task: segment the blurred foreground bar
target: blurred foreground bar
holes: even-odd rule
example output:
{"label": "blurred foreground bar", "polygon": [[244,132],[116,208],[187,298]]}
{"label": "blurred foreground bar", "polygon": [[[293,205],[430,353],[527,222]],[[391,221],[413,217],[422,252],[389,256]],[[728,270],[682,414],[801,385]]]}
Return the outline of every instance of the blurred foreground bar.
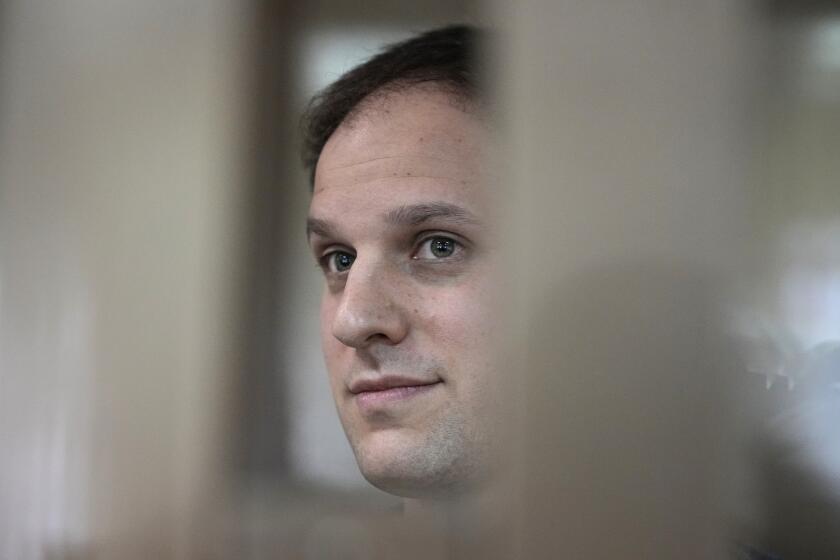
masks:
{"label": "blurred foreground bar", "polygon": [[751,33],[746,4],[727,1],[552,2],[539,0],[500,6],[510,42],[501,66],[510,135],[507,183],[515,219],[510,247],[516,261],[519,326],[514,338],[522,353],[515,376],[526,383],[518,554],[519,558],[611,559],[615,558],[714,559],[730,557],[725,511],[728,439],[731,422],[727,391],[733,359],[724,342],[725,315],[747,228],[746,137],[742,116]]}
{"label": "blurred foreground bar", "polygon": [[223,450],[230,432],[227,411],[236,355],[243,211],[241,171],[243,95],[250,80],[243,62],[248,6],[228,0],[169,2],[12,1],[0,5],[0,358],[0,558],[14,560],[81,558],[116,559],[205,558],[223,536],[212,523],[225,489]]}

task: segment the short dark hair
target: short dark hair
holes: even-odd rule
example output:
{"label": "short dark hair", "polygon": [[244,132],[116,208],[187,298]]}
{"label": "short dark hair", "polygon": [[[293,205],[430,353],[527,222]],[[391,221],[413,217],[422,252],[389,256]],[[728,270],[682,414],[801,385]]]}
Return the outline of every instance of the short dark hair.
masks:
{"label": "short dark hair", "polygon": [[310,187],[314,186],[315,169],[323,148],[336,129],[372,94],[384,91],[398,91],[403,88],[426,83],[436,84],[461,100],[477,100],[479,93],[477,58],[478,43],[482,32],[468,25],[452,25],[426,32],[399,43],[388,45],[377,55],[346,73],[312,99],[302,120],[303,140],[302,160],[305,167],[309,172]]}

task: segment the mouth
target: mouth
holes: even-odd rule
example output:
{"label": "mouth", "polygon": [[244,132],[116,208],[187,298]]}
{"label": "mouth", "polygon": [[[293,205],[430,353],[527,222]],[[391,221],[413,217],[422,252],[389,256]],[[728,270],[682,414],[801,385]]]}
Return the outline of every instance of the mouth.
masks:
{"label": "mouth", "polygon": [[407,401],[433,390],[437,386],[444,382],[439,379],[416,379],[394,376],[379,377],[381,378],[354,381],[349,387],[352,397],[363,412],[370,412],[386,406]]}

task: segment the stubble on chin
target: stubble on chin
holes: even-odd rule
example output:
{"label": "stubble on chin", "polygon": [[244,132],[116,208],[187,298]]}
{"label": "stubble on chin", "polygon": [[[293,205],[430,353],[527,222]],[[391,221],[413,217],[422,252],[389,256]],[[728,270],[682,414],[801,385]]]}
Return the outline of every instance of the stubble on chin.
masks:
{"label": "stubble on chin", "polygon": [[409,498],[444,498],[454,496],[469,490],[483,475],[481,467],[484,443],[468,426],[462,411],[456,408],[448,407],[445,415],[421,430],[408,427],[361,434],[348,434],[361,472],[370,483],[387,492]]}

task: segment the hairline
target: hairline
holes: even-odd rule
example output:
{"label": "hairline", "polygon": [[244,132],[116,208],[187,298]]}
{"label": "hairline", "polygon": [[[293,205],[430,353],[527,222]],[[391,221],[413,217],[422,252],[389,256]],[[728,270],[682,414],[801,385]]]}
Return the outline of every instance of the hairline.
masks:
{"label": "hairline", "polygon": [[401,78],[387,83],[371,92],[357,103],[338,124],[333,132],[326,139],[324,146],[338,129],[344,126],[352,126],[352,123],[368,114],[377,112],[393,97],[417,91],[443,94],[450,102],[451,106],[469,114],[475,113],[480,106],[479,100],[475,93],[462,86],[443,80],[413,80],[409,78]]}
{"label": "hairline", "polygon": [[363,120],[387,111],[386,107],[388,102],[396,96],[406,95],[416,91],[442,94],[448,101],[451,107],[482,122],[488,123],[487,109],[476,94],[468,89],[444,80],[433,80],[415,81],[408,79],[400,79],[388,83],[372,92],[360,100],[347,114],[325,140],[312,169],[312,178],[309,186],[310,194],[314,194],[317,169],[325,148],[333,137],[343,128],[352,130],[356,124]]}

